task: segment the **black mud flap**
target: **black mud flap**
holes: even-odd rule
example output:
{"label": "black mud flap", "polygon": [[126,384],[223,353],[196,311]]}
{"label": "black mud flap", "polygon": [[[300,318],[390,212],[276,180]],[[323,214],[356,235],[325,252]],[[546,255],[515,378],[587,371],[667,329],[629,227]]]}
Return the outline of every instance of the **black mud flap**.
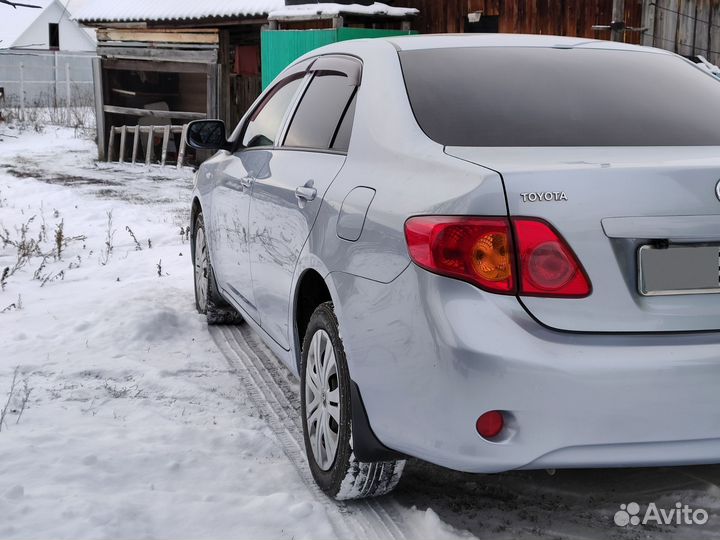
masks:
{"label": "black mud flap", "polygon": [[357,384],[352,380],[350,381],[352,416],[352,425],[353,451],[357,459],[362,462],[380,462],[407,459],[407,456],[390,449],[383,445],[377,438],[371,428],[363,401]]}

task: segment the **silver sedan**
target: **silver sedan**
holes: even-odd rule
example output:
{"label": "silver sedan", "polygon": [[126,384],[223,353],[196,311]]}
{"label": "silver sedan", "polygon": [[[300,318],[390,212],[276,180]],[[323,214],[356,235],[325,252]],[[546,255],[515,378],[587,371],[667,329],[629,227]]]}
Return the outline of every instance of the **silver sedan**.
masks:
{"label": "silver sedan", "polygon": [[384,494],[396,486],[408,455],[464,472],[493,472],[518,469],[719,463],[720,455],[720,83],[684,58],[660,50],[574,38],[485,35],[481,36],[424,36],[343,42],[313,51],[292,64],[271,84],[229,136],[222,122],[209,120],[191,123],[188,142],[195,148],[216,151],[197,171],[192,208],[193,253],[197,309],[213,324],[245,321],[301,380],[302,416],[308,460],[315,480],[326,493],[340,499]]}

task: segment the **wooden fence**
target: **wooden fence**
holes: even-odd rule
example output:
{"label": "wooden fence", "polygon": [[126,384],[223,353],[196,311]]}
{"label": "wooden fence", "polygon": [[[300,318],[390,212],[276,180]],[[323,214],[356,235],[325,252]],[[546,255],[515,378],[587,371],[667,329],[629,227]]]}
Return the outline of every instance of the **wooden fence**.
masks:
{"label": "wooden fence", "polygon": [[645,0],[643,25],[647,28],[643,38],[643,45],[653,46],[665,49],[687,56],[702,55],[715,64],[720,63],[720,0]]}
{"label": "wooden fence", "polygon": [[[594,30],[593,25],[609,25],[613,18],[613,0],[444,0],[403,0],[401,4],[417,8],[421,11],[413,26],[422,33],[437,33],[475,31],[469,23],[468,13],[481,13],[484,19],[493,19],[492,30],[480,30],[508,33],[550,34],[605,39],[611,39],[610,32]],[[715,64],[720,63],[720,0],[625,0],[623,18],[626,27],[636,29],[622,32],[622,39],[628,43],[639,43],[668,50],[687,56],[702,55]]]}
{"label": "wooden fence", "polygon": [[[180,126],[165,125],[161,126],[111,126],[107,154],[107,162],[117,161],[121,163],[125,163],[130,149],[127,145],[129,138],[132,137],[132,148],[129,163],[137,164],[139,154],[142,134],[146,134],[145,145],[145,156],[139,156],[146,166],[156,162],[163,166],[167,165],[168,149],[171,135],[176,134],[181,134],[177,155],[176,164],[178,169],[183,166],[185,157],[188,124]],[[162,134],[162,143],[160,155],[155,158],[154,153],[155,142],[154,138],[156,134]],[[119,135],[119,141],[115,140]],[[116,155],[116,143],[118,148]]]}

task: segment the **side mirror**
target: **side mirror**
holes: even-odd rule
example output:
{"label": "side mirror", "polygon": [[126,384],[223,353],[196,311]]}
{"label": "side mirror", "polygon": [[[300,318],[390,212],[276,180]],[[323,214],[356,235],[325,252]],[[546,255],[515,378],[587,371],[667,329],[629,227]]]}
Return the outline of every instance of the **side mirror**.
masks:
{"label": "side mirror", "polygon": [[225,125],[223,121],[219,120],[197,120],[192,122],[188,125],[187,138],[187,144],[192,148],[198,150],[210,150],[215,151],[227,148],[228,144]]}

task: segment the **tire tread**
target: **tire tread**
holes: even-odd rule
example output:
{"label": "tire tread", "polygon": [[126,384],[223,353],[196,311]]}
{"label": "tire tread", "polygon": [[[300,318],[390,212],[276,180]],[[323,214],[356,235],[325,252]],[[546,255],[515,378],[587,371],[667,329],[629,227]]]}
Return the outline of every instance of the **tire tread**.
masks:
{"label": "tire tread", "polygon": [[[326,472],[320,471],[315,463],[307,436],[307,427],[303,409],[303,428],[305,432],[306,450],[312,473],[319,486],[329,495],[338,500],[348,500],[382,496],[392,491],[400,480],[406,460],[397,460],[378,462],[362,462],[357,459],[353,450],[352,422],[347,419],[347,429],[349,433],[346,450],[338,452],[333,468]],[[308,332],[304,338],[301,389],[304,384],[305,349],[311,340],[310,330],[318,326],[318,322],[324,320],[326,324],[319,326],[336,338],[337,346],[342,347],[342,342],[332,302],[325,302],[315,309],[308,325]],[[348,379],[344,385],[349,398],[349,376],[343,349],[336,350],[336,361],[345,363],[343,371]],[[347,412],[349,413],[351,407],[348,403]],[[328,321],[333,328],[327,327]]]}
{"label": "tire tread", "polygon": [[[242,316],[223,298],[218,289],[212,265],[208,260],[209,269],[207,299],[206,306],[199,306],[196,294],[196,307],[198,312],[206,315],[207,325],[240,324],[243,320]],[[203,215],[201,211],[195,218],[194,229],[195,233],[200,228],[205,229]],[[193,234],[193,245],[195,244],[195,239]]]}

